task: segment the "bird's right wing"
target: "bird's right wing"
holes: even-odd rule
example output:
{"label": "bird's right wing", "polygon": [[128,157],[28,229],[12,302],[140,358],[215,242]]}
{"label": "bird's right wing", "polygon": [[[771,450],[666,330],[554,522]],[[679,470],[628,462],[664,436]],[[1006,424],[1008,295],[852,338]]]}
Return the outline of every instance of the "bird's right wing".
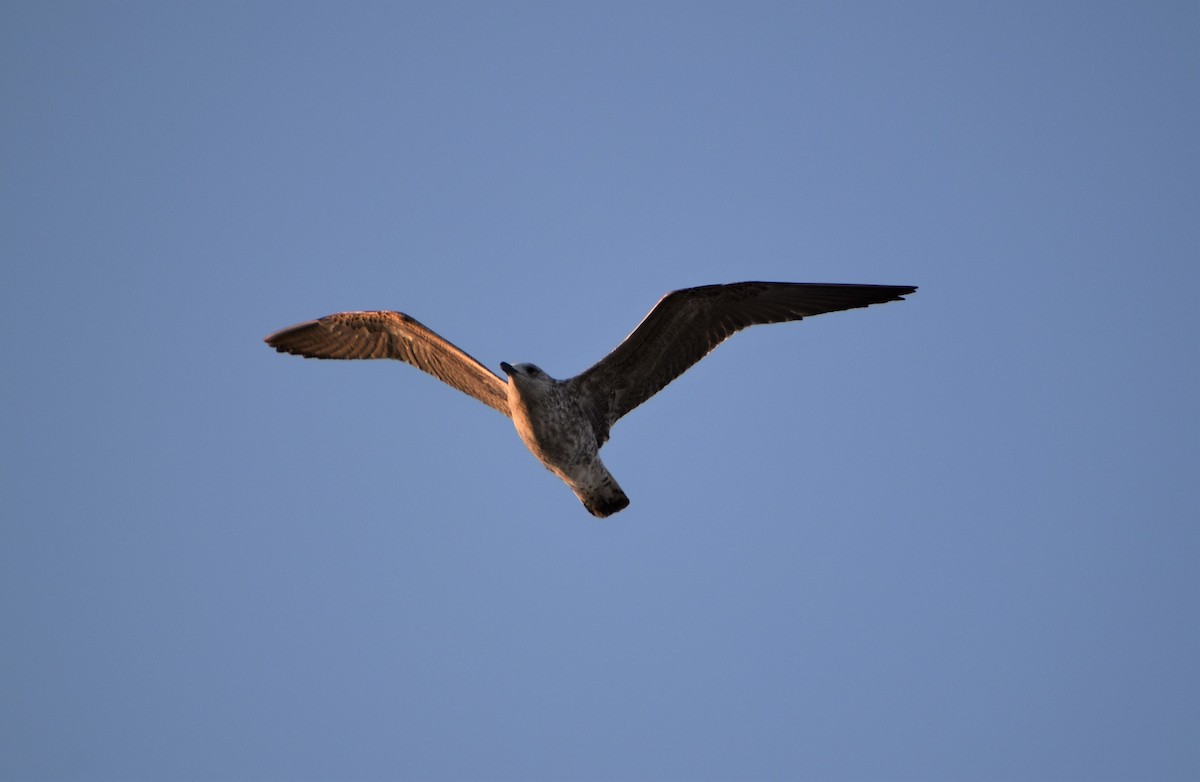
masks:
{"label": "bird's right wing", "polygon": [[289,327],[266,337],[264,341],[278,351],[310,358],[335,359],[396,359],[414,366],[510,417],[505,383],[481,363],[453,344],[404,313],[388,311],[338,313]]}

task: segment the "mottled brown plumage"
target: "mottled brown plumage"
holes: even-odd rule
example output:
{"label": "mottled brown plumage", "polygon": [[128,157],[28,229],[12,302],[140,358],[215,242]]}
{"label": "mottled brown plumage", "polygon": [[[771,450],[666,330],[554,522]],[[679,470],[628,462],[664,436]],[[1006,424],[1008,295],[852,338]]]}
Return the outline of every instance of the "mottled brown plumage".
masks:
{"label": "mottled brown plumage", "polygon": [[522,441],[543,464],[568,484],[593,515],[604,517],[627,506],[629,501],[597,456],[617,420],[655,394],[735,332],[752,325],[799,320],[805,317],[897,300],[917,289],[911,286],[746,282],[681,289],[665,295],[627,338],[608,355],[580,375],[568,380],[556,380],[532,364],[500,365],[509,378],[507,383],[465,352],[409,316],[398,312],[343,312],[293,326],[266,337],[265,342],[279,351],[314,358],[339,359],[396,359],[411,364],[512,418]]}
{"label": "mottled brown plumage", "polygon": [[506,384],[477,360],[406,314],[388,311],[342,312],[286,328],[267,337],[265,341],[279,352],[324,359],[396,359],[416,367],[508,416]]}

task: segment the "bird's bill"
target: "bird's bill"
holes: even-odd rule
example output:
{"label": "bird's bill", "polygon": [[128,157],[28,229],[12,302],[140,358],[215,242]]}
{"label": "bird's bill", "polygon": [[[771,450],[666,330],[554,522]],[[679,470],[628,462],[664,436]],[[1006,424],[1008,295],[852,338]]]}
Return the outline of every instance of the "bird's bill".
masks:
{"label": "bird's bill", "polygon": [[500,367],[505,374],[510,376],[515,372],[512,366],[506,362],[500,362]]}

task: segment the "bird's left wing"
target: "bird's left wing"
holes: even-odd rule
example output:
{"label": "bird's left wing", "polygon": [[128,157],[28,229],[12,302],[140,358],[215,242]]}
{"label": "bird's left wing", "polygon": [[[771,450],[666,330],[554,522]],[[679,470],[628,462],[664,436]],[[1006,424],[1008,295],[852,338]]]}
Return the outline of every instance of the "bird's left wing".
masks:
{"label": "bird's left wing", "polygon": [[628,337],[606,357],[570,381],[582,401],[601,442],[607,439],[608,430],[617,420],[655,394],[733,334],[752,325],[794,321],[811,316],[899,300],[917,289],[912,286],[744,282],[676,290],[664,296]]}
{"label": "bird's left wing", "polygon": [[505,382],[464,351],[404,313],[388,311],[338,313],[289,327],[266,337],[265,342],[278,351],[310,358],[335,359],[396,359],[414,366],[506,415],[510,416]]}

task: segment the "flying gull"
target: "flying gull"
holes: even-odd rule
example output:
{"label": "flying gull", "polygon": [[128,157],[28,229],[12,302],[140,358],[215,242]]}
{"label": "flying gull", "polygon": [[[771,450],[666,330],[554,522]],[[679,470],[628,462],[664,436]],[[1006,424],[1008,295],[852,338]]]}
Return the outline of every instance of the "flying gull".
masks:
{"label": "flying gull", "polygon": [[610,429],[620,418],[653,396],[734,333],[752,325],[801,320],[805,317],[899,300],[917,289],[913,286],[742,282],[681,289],[665,295],[626,339],[604,358],[578,376],[559,381],[531,363],[499,365],[507,377],[507,383],[461,349],[406,314],[392,311],[343,312],[286,328],[265,338],[265,342],[279,352],[322,359],[398,359],[426,372],[511,418],[522,441],[541,463],[565,482],[593,516],[606,517],[627,507],[629,500],[597,455],[609,436]]}

